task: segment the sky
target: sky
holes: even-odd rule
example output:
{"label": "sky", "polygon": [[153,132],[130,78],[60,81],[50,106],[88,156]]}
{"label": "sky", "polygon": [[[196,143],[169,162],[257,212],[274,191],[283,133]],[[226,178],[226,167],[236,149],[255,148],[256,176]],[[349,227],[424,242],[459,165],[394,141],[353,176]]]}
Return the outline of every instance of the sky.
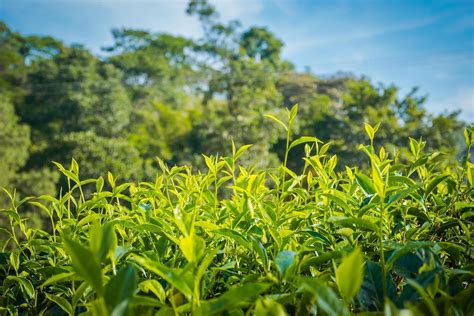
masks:
{"label": "sky", "polygon": [[[462,110],[461,118],[474,123],[474,0],[384,0],[321,1],[316,0],[211,0],[219,12],[222,20],[239,19],[243,29],[253,25],[266,26],[284,42],[283,57],[296,65],[299,70],[309,69],[317,75],[328,76],[339,71],[368,76],[374,83],[393,84],[399,87],[401,95],[409,92],[413,86],[419,87],[419,93],[428,96],[426,107],[431,113],[443,113],[447,111]],[[198,38],[202,34],[198,20],[185,14],[186,0],[0,0],[0,17],[11,29],[26,34],[52,35],[68,43],[80,43],[97,54],[103,54],[101,48],[112,44],[111,28],[122,27],[145,29],[154,32],[165,32]]]}

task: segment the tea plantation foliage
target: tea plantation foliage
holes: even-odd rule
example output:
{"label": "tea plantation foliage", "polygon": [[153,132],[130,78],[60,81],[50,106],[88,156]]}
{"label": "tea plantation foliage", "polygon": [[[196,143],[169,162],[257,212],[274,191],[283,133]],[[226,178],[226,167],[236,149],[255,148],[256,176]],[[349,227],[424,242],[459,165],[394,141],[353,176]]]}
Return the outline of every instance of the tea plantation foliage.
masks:
{"label": "tea plantation foliage", "polygon": [[[8,236],[0,256],[0,315],[44,314],[141,315],[346,315],[361,313],[372,315],[472,315],[474,311],[474,276],[472,231],[474,215],[474,165],[468,160],[474,134],[472,129],[465,129],[466,154],[461,163],[451,167],[446,165],[442,154],[424,152],[425,142],[410,139],[409,155],[406,161],[373,141],[379,126],[364,125],[369,144],[360,146],[370,167],[364,170],[348,166],[337,172],[338,157],[327,153],[330,147],[314,137],[306,136],[292,140],[291,129],[297,109],[296,105],[288,114],[288,122],[283,122],[269,115],[287,134],[283,164],[266,169],[244,168],[239,162],[251,149],[249,145],[238,148],[232,143],[232,154],[226,157],[204,156],[206,170],[195,171],[189,166],[169,167],[159,160],[161,171],[153,182],[123,183],[110,173],[104,178],[82,179],[79,165],[73,160],[69,168],[56,164],[69,187],[57,197],[45,195],[20,199],[6,191],[12,204],[0,212],[9,223],[2,233]],[[45,229],[32,228],[21,210],[33,206],[49,218],[49,227]],[[302,173],[291,172],[284,164],[297,148],[304,148]]]}

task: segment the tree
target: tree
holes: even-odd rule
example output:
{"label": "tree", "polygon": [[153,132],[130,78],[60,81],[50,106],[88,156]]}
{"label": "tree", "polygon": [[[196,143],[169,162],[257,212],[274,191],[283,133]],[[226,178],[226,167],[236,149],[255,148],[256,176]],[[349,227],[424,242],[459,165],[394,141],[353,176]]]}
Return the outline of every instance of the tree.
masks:
{"label": "tree", "polygon": [[[18,172],[28,158],[28,149],[30,145],[30,130],[28,126],[18,122],[18,118],[15,114],[13,104],[4,96],[0,96],[0,164],[0,187],[4,187],[12,190],[13,182]],[[5,205],[3,204],[0,198],[0,205]]]}
{"label": "tree", "polygon": [[274,34],[269,31],[265,28],[259,27],[252,27],[241,35],[240,46],[242,50],[241,53],[256,60],[267,60],[271,63],[277,65],[280,61],[280,53],[283,46],[283,42],[275,37]]}
{"label": "tree", "polygon": [[115,45],[106,49],[113,54],[108,60],[125,74],[122,78],[124,85],[127,87],[135,107],[145,107],[152,101],[156,101],[182,108],[186,107],[188,100],[188,91],[195,84],[196,79],[192,65],[192,59],[190,52],[194,45],[192,41],[183,37],[166,34],[152,34],[146,31],[127,29],[114,29],[113,33]]}
{"label": "tree", "polygon": [[[85,175],[93,177],[107,170],[120,170],[125,178],[139,175],[132,164],[128,169],[122,166],[128,161],[134,161],[137,151],[128,144],[126,131],[130,120],[131,106],[126,90],[122,84],[122,73],[111,64],[101,61],[81,47],[65,47],[62,52],[50,58],[37,59],[32,65],[28,77],[28,86],[30,90],[22,102],[18,104],[18,111],[22,121],[31,127],[32,140],[31,155],[22,171],[26,172],[41,173],[43,169],[53,167],[52,162],[68,163],[74,156],[91,158],[88,162],[84,162],[83,170]],[[103,154],[108,157],[99,157]]]}

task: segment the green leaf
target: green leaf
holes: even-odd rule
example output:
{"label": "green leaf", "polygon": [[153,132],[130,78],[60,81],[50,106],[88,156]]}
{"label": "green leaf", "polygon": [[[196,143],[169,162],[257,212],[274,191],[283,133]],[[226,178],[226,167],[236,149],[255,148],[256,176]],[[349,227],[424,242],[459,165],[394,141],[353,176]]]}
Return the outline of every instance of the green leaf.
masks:
{"label": "green leaf", "polygon": [[465,128],[464,131],[464,139],[467,147],[469,147],[473,144],[474,140],[474,130],[470,128]]}
{"label": "green leaf", "polygon": [[103,295],[102,273],[100,264],[96,256],[92,252],[92,251],[78,243],[64,236],[63,241],[64,246],[67,253],[71,259],[72,265],[77,274],[81,276],[88,284],[92,286],[99,295]]}
{"label": "green leaf", "polygon": [[10,210],[0,210],[0,213],[6,214],[9,217],[13,219],[18,223],[22,220],[21,219],[18,213]]}
{"label": "green leaf", "polygon": [[425,197],[429,195],[436,187],[436,186],[449,177],[449,175],[442,175],[435,177],[428,185],[425,191]]}
{"label": "green leaf", "polygon": [[375,190],[378,195],[383,199],[384,199],[385,195],[385,184],[382,178],[382,174],[379,168],[376,163],[372,159],[372,178]]}
{"label": "green leaf", "polygon": [[334,251],[330,251],[322,253],[321,255],[312,257],[306,258],[301,262],[301,269],[303,270],[311,266],[317,266],[321,264],[325,263],[330,260],[342,258],[342,252],[339,250],[332,250]]}
{"label": "green leaf", "polygon": [[104,180],[102,176],[100,177],[96,180],[96,189],[97,193],[100,193],[102,190],[104,186]]}
{"label": "green leaf", "polygon": [[53,161],[53,165],[54,163],[62,174],[63,173],[67,178],[72,180],[73,182],[78,183],[79,183],[79,179],[77,175],[70,171],[66,169],[59,163]]}
{"label": "green leaf", "polygon": [[289,121],[292,122],[293,122],[293,121],[297,115],[299,106],[300,105],[297,104],[293,105],[293,106],[290,111]]}
{"label": "green leaf", "polygon": [[322,143],[318,138],[310,136],[303,136],[295,140],[290,144],[289,149],[290,150],[295,147],[301,144],[312,142],[317,143],[315,142]]}
{"label": "green leaf", "polygon": [[379,228],[374,223],[367,219],[363,218],[341,217],[330,217],[329,221],[339,226],[353,228],[363,228],[372,231],[377,232]]}
{"label": "green leaf", "polygon": [[401,191],[396,193],[396,194],[391,195],[386,204],[386,206],[388,206],[399,200],[404,198],[414,191],[419,188],[419,185],[415,185],[417,186],[413,186]]}
{"label": "green leaf", "polygon": [[342,296],[348,301],[350,300],[357,294],[361,287],[364,275],[364,257],[360,249],[356,248],[351,254],[343,258],[342,262],[339,266],[336,271],[336,283]]}
{"label": "green leaf", "polygon": [[347,307],[337,296],[331,288],[317,280],[312,278],[303,278],[300,286],[299,291],[312,293],[316,298],[316,302],[319,308],[326,314],[332,316],[348,316],[350,315],[349,311]]}
{"label": "green leaf", "polygon": [[112,173],[110,172],[107,173],[107,177],[110,187],[113,189],[115,186],[115,180]]}
{"label": "green leaf", "polygon": [[366,132],[369,137],[370,140],[373,140],[375,135],[375,131],[376,132],[374,128],[369,124],[368,123],[364,123],[364,127]]}
{"label": "green leaf", "polygon": [[248,236],[251,240],[253,247],[254,251],[258,254],[259,257],[262,261],[263,266],[266,272],[268,270],[269,266],[269,261],[267,252],[261,241],[257,239],[252,236]]}
{"label": "green leaf", "polygon": [[10,258],[10,263],[16,272],[18,273],[18,272],[20,265],[19,251],[13,251],[10,253],[9,260]]}
{"label": "green leaf", "polygon": [[102,228],[101,233],[101,239],[100,246],[98,254],[99,257],[102,262],[107,258],[109,257],[113,258],[114,253],[117,246],[117,238],[114,229],[114,224],[109,222],[105,224]]}
{"label": "green leaf", "polygon": [[253,145],[248,144],[250,145],[244,145],[239,148],[236,152],[234,156],[235,161],[236,160],[245,152]]}
{"label": "green leaf", "polygon": [[22,292],[27,295],[30,299],[33,299],[35,296],[35,289],[30,281],[25,278],[16,276],[7,276],[7,279],[10,280],[17,282],[20,286]]}
{"label": "green leaf", "polygon": [[392,252],[386,261],[386,266],[388,270],[390,270],[397,259],[402,256],[409,253],[421,248],[431,247],[435,244],[434,242],[424,241],[411,241],[397,249]]}
{"label": "green leaf", "polygon": [[141,265],[147,269],[159,275],[160,276],[174,287],[183,294],[189,299],[191,299],[193,292],[181,274],[175,269],[170,268],[162,264],[143,257],[138,256],[134,256],[135,260]]}
{"label": "green leaf", "polygon": [[31,201],[27,203],[30,204],[40,208],[41,209],[49,216],[51,216],[52,212],[50,209],[41,203],[35,201]]}
{"label": "green leaf", "polygon": [[[364,307],[368,309],[372,309],[381,310],[384,306],[384,292],[382,278],[382,269],[380,264],[369,261],[365,263],[365,268],[364,277],[363,281],[362,286],[358,294],[358,299]],[[396,289],[392,279],[389,273],[386,274],[387,293],[389,298],[393,300],[396,296]]]}
{"label": "green leaf", "polygon": [[281,121],[276,117],[275,116],[270,114],[266,114],[265,117],[272,119],[272,120],[283,127],[286,132],[288,129],[288,127]]}
{"label": "green leaf", "polygon": [[190,235],[179,240],[179,246],[184,255],[188,261],[193,263],[198,261],[201,258],[206,245],[205,240],[200,237],[196,235]]}
{"label": "green leaf", "polygon": [[255,316],[283,316],[287,315],[287,314],[284,307],[276,301],[268,299],[262,299],[257,301],[255,309]]}
{"label": "green leaf", "polygon": [[331,193],[323,193],[322,196],[324,196],[328,198],[328,199],[332,201],[337,205],[341,207],[345,212],[350,212],[350,209],[348,205],[342,198]]}
{"label": "green leaf", "polygon": [[226,229],[221,229],[213,231],[213,232],[230,238],[236,242],[240,245],[246,248],[251,251],[252,250],[252,246],[250,242],[248,242],[244,236],[238,232],[237,231],[225,228]]}
{"label": "green leaf", "polygon": [[[136,306],[137,308],[150,307],[159,307],[161,312],[165,307],[166,309],[166,305],[160,301],[148,296],[135,295],[131,300],[129,304],[132,308]],[[159,314],[157,313],[156,312],[155,316]]]}
{"label": "green leaf", "polygon": [[56,274],[52,276],[43,283],[42,286],[43,287],[53,284],[61,282],[68,281],[72,279],[76,273],[74,272],[66,272],[62,273]]}
{"label": "green leaf", "polygon": [[72,297],[72,304],[73,306],[77,306],[78,303],[81,298],[83,298],[84,295],[89,288],[90,290],[90,288],[87,282],[82,282],[76,289]]}
{"label": "green leaf", "polygon": [[409,285],[413,287],[420,295],[423,299],[424,303],[427,305],[430,312],[430,315],[434,316],[438,316],[439,314],[438,310],[435,305],[433,301],[428,295],[423,287],[414,280],[408,278],[406,281]]}
{"label": "green leaf", "polygon": [[156,280],[152,279],[150,280],[146,280],[140,283],[138,286],[141,291],[145,293],[149,293],[151,291],[161,302],[165,302],[166,298],[166,293],[162,285]]}
{"label": "green leaf", "polygon": [[50,293],[45,293],[45,296],[51,301],[55,303],[64,311],[69,315],[74,315],[74,311],[72,306],[69,302],[69,301],[62,297],[56,295],[48,294]]}
{"label": "green leaf", "polygon": [[[115,310],[116,307],[120,305],[128,305],[131,298],[132,298],[137,287],[137,275],[136,271],[134,267],[131,263],[129,263],[121,268],[117,274],[109,280],[105,288],[105,293],[104,297],[106,303],[111,310]],[[119,310],[126,310],[125,306]]]}
{"label": "green leaf", "polygon": [[231,310],[236,307],[245,304],[249,300],[267,290],[270,286],[269,284],[261,283],[250,283],[236,288],[232,288],[227,291],[222,295],[217,298],[209,300],[204,302],[196,312],[196,315],[214,315],[219,314],[227,310]]}
{"label": "green leaf", "polygon": [[366,195],[374,194],[375,193],[375,189],[371,179],[365,175],[361,173],[356,173],[355,175],[356,181],[358,184],[362,189]]}

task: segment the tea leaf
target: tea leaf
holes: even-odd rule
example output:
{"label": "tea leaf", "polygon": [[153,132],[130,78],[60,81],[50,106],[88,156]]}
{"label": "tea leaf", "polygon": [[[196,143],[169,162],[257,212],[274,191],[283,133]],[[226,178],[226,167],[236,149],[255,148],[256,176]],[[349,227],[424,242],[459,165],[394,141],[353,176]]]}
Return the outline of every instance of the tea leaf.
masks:
{"label": "tea leaf", "polygon": [[342,262],[339,266],[336,271],[336,283],[342,296],[347,300],[351,300],[358,292],[362,284],[364,273],[364,258],[362,253],[360,249],[356,248],[351,254],[343,258]]}
{"label": "tea leaf", "polygon": [[218,298],[212,299],[204,302],[198,310],[197,309],[196,315],[213,315],[218,314],[226,310],[231,310],[236,307],[246,303],[246,301],[251,299],[263,292],[267,290],[270,286],[269,284],[261,283],[252,283],[250,284],[246,284],[242,286],[230,289]]}
{"label": "tea leaf", "polygon": [[87,248],[83,246],[79,243],[72,240],[64,236],[63,237],[63,241],[66,252],[70,256],[72,265],[77,274],[79,275],[93,287],[96,292],[100,295],[103,293],[102,277],[101,268],[96,256]]}
{"label": "tea leaf", "polygon": [[74,311],[70,303],[65,298],[58,296],[46,293],[45,292],[45,296],[51,301],[55,303],[64,311],[69,315],[74,315]]}
{"label": "tea leaf", "polygon": [[181,239],[180,238],[179,245],[181,250],[186,258],[189,262],[195,262],[199,260],[202,255],[206,245],[204,240],[198,236],[194,235],[190,235]]}
{"label": "tea leaf", "polygon": [[172,285],[189,299],[191,299],[193,293],[189,286],[185,281],[181,274],[175,270],[164,265],[160,263],[152,261],[143,257],[138,256],[134,256],[135,260],[141,265],[147,269],[157,274]]}
{"label": "tea leaf", "polygon": [[116,309],[119,305],[125,305],[125,306],[121,306],[121,310],[126,308],[132,297],[137,287],[137,274],[135,269],[132,264],[128,263],[128,264],[121,268],[117,274],[109,280],[105,288],[104,298],[106,303],[112,311]]}
{"label": "tea leaf", "polygon": [[284,128],[285,131],[289,130],[288,129],[288,127],[281,121],[275,116],[270,114],[266,114],[265,117],[269,118]]}

